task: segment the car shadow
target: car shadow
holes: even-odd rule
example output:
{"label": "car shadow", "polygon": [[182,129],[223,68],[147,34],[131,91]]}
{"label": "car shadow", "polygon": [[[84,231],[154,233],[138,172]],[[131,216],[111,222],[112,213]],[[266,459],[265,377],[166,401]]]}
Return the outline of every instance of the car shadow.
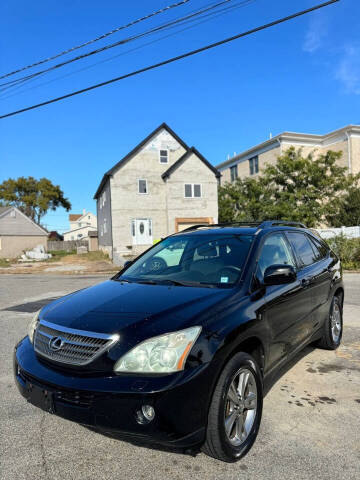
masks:
{"label": "car shadow", "polygon": [[267,378],[266,384],[264,388],[264,398],[281,378],[290,370],[301,360],[313,352],[316,348],[314,345],[310,344],[297,353],[292,359],[287,362],[281,367],[268,379]]}
{"label": "car shadow", "polygon": [[151,438],[147,441],[139,438],[131,434],[120,433],[116,432],[111,432],[99,430],[94,427],[83,425],[81,425],[85,428],[93,432],[101,435],[111,439],[122,441],[126,442],[134,446],[139,447],[146,448],[152,450],[170,453],[174,453],[184,455],[195,456],[200,453],[200,447],[181,448],[166,446],[159,444],[154,443]]}

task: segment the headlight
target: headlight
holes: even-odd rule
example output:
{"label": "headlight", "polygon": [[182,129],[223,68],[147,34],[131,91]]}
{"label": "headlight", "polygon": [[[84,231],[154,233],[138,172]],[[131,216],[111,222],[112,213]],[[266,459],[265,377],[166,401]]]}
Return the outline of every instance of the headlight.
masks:
{"label": "headlight", "polygon": [[34,314],[34,315],[28,327],[28,335],[31,342],[32,343],[33,343],[35,330],[36,330],[39,320],[39,316],[40,310]]}
{"label": "headlight", "polygon": [[188,355],[200,333],[201,327],[197,326],[176,332],[154,337],[144,341],[135,347],[117,361],[114,368],[115,372],[133,372],[152,373],[173,372],[183,370]]}

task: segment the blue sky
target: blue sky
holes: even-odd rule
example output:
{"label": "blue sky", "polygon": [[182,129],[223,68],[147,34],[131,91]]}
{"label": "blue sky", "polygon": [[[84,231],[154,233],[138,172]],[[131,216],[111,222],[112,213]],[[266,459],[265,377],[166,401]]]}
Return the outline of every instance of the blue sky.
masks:
{"label": "blue sky", "polygon": [[[10,177],[26,176],[47,177],[60,186],[71,202],[73,212],[81,212],[83,208],[95,212],[95,204],[92,198],[104,172],[108,169],[162,122],[166,122],[190,145],[194,145],[215,165],[231,154],[241,151],[285,130],[315,133],[324,133],[351,123],[360,123],[360,4],[358,0],[342,0],[327,8],[199,55],[55,104],[0,121],[0,182]],[[133,42],[63,68],[14,92],[12,97],[0,99],[0,113],[6,113],[125,73],[251,28],[316,4],[321,0],[255,0],[248,5],[132,52],[127,50],[146,44],[150,39]],[[121,0],[64,0],[60,2],[56,0],[13,0],[0,5],[0,73],[5,73],[73,46],[174,2],[176,0]],[[190,0],[187,4],[96,43],[95,48],[124,38],[209,4],[212,0]],[[67,230],[67,214],[62,208],[45,216],[44,222],[50,229]],[[124,55],[74,74],[76,70],[120,54]]]}

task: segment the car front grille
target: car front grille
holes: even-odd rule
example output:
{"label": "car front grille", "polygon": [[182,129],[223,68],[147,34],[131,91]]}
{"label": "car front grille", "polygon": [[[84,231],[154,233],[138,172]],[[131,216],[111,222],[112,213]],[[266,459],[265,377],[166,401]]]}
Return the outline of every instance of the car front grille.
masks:
{"label": "car front grille", "polygon": [[110,335],[67,328],[42,320],[41,320],[36,330],[34,338],[34,350],[40,355],[49,359],[57,362],[80,366],[87,365],[117,342],[120,337],[116,334]]}

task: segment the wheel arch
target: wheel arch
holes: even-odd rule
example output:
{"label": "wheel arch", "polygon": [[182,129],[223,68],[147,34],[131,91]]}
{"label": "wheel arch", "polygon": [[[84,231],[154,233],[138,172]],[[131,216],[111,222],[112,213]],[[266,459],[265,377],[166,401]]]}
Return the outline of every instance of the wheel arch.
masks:
{"label": "wheel arch", "polygon": [[336,296],[340,297],[341,305],[341,307],[343,307],[344,299],[344,289],[343,287],[339,287],[335,290],[334,295],[335,296]]}
{"label": "wheel arch", "polygon": [[225,364],[234,354],[241,352],[247,353],[252,356],[257,363],[263,376],[265,365],[265,350],[264,345],[261,339],[258,336],[254,335],[240,341],[238,345],[230,352],[227,358]]}

